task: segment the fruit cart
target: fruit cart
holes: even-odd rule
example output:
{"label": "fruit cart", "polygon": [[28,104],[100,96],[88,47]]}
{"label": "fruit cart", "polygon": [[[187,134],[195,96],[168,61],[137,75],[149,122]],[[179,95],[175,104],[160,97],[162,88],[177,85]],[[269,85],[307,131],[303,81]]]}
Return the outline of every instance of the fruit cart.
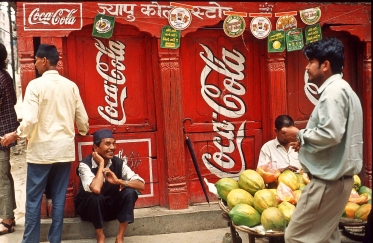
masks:
{"label": "fruit cart", "polygon": [[284,232],[272,231],[274,232],[266,232],[263,234],[250,229],[247,227],[238,226],[233,223],[229,216],[229,209],[227,206],[226,202],[223,201],[225,200],[219,199],[219,206],[222,210],[223,211],[222,215],[223,219],[227,220],[229,225],[232,237],[232,243],[238,243],[242,242],[237,233],[237,230],[244,232],[248,234],[249,243],[255,243],[256,238],[261,238],[265,237],[269,239],[269,243],[275,243],[284,242]]}
{"label": "fruit cart", "polygon": [[367,221],[357,220],[359,219],[353,219],[341,217],[339,224],[339,226],[342,230],[343,234],[349,238],[358,241],[362,241],[364,237],[365,233],[365,227],[367,223]]}

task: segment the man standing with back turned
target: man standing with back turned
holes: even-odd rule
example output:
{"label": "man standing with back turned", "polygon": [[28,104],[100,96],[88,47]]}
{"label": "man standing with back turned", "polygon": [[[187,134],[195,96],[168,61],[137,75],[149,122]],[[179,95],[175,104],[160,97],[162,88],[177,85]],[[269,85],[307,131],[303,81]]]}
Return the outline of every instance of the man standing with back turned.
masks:
{"label": "man standing with back turned", "polygon": [[346,81],[342,79],[341,75],[344,62],[344,48],[342,42],[335,38],[326,38],[307,45],[303,51],[308,60],[306,68],[310,82],[318,85],[318,101],[310,117],[306,127],[298,132],[291,128],[287,128],[288,136],[296,138],[297,142],[292,143],[295,150],[299,150],[299,159],[305,172],[309,172],[311,181],[304,189],[285,233],[285,242],[290,243],[297,242],[310,243],[340,242],[340,234],[338,224],[353,187],[353,175],[359,173],[362,168],[362,147],[363,143],[362,134],[363,126],[362,109],[359,98]]}
{"label": "man standing with back turned", "polygon": [[71,162],[75,160],[75,144],[74,139],[75,135],[74,120],[80,134],[85,136],[88,132],[88,117],[82,102],[77,85],[73,82],[61,76],[55,68],[59,59],[59,55],[54,45],[41,44],[35,56],[35,67],[42,76],[33,80],[27,85],[23,105],[23,119],[16,131],[4,135],[2,144],[6,146],[20,137],[26,137],[28,141],[26,158],[27,164],[26,200],[25,228],[22,243],[40,243],[40,213],[42,198],[47,183],[49,182],[52,200],[52,221],[47,240],[52,243],[60,243],[62,232],[66,194],[70,173]]}

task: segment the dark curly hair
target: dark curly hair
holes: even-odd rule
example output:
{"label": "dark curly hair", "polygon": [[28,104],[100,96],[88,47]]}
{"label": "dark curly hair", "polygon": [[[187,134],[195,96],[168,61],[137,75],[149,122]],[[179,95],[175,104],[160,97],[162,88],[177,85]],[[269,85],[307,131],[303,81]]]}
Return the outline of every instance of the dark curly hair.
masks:
{"label": "dark curly hair", "polygon": [[0,44],[0,69],[4,69],[6,68],[6,64],[7,56],[8,55],[7,51],[5,47],[1,42]]}
{"label": "dark curly hair", "polygon": [[344,62],[344,47],[341,41],[335,38],[324,38],[324,39],[311,43],[305,46],[303,50],[304,55],[310,60],[314,59],[318,60],[320,66],[326,60],[330,61],[331,69],[333,74],[337,74],[342,73]]}

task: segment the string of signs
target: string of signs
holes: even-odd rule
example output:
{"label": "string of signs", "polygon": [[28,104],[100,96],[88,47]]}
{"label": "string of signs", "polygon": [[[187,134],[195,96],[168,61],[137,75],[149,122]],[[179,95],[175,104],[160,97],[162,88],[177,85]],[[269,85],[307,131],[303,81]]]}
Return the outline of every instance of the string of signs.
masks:
{"label": "string of signs", "polygon": [[[303,32],[302,28],[297,28],[297,21],[295,17],[297,15],[297,11],[274,13],[277,18],[276,27],[273,31],[271,22],[268,18],[272,17],[272,13],[265,12],[263,13],[250,13],[231,11],[224,11],[225,19],[223,25],[223,29],[226,35],[233,38],[242,35],[246,29],[246,23],[244,18],[248,16],[252,18],[250,25],[250,30],[254,37],[261,39],[267,38],[268,44],[268,52],[282,52],[286,49],[288,52],[293,51],[302,50],[304,43]],[[192,15],[190,11],[193,10],[193,6],[174,2],[170,2],[171,9],[168,18],[169,26],[163,26],[161,36],[161,48],[177,49],[180,45],[180,32],[188,28],[192,21]],[[299,10],[300,19],[307,25],[304,32],[306,44],[322,39],[321,27],[319,23],[321,16],[321,11],[319,7]],[[115,21],[115,17],[102,14],[97,14],[94,21],[92,35],[97,37],[108,38],[112,36]]]}

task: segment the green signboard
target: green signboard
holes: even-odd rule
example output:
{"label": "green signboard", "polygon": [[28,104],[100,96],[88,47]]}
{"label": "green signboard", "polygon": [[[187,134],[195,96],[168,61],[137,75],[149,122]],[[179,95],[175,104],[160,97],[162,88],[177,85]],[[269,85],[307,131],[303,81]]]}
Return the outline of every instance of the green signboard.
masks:
{"label": "green signboard", "polygon": [[268,52],[281,52],[285,50],[285,31],[281,30],[279,31],[271,31],[268,36]]}
{"label": "green signboard", "polygon": [[100,37],[105,38],[109,38],[112,36],[114,28],[115,21],[115,17],[101,14],[97,14],[95,17],[93,27],[92,36]]}
{"label": "green signboard", "polygon": [[286,40],[287,50],[288,52],[293,51],[300,50],[302,49],[304,45],[302,29],[301,28],[297,28],[295,29],[291,29],[287,31],[286,32]]}
{"label": "green signboard", "polygon": [[176,49],[180,46],[180,30],[176,30],[170,26],[165,26],[162,28],[161,39],[161,48]]}
{"label": "green signboard", "polygon": [[306,44],[308,44],[318,40],[321,40],[322,38],[322,34],[320,25],[319,23],[311,26],[307,26],[305,29],[305,32]]}

